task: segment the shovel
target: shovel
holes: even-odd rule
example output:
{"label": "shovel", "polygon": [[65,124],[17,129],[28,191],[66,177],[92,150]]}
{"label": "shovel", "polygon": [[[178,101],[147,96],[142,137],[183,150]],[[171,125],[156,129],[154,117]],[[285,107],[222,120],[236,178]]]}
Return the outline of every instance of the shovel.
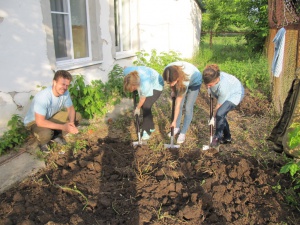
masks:
{"label": "shovel", "polygon": [[[181,146],[179,145],[174,145],[174,127],[171,127],[171,143],[169,144],[164,144],[164,148],[178,148]],[[171,121],[175,120],[174,119],[175,103],[175,97],[172,97],[172,110]]]}
{"label": "shovel", "polygon": [[[210,148],[210,143],[212,142],[213,136],[213,130],[214,132],[213,127],[213,125],[210,125],[210,138],[209,145],[203,145],[203,149],[201,150],[209,150]],[[211,95],[211,93],[209,97],[210,97],[210,118],[209,122],[212,118],[213,114],[213,99]]]}
{"label": "shovel", "polygon": [[141,139],[141,135],[139,125],[139,117],[140,116],[136,115],[135,116],[136,129],[138,137],[138,141],[132,143],[134,147],[139,146],[141,146],[143,144]]}
{"label": "shovel", "polygon": [[[138,141],[132,143],[133,145],[133,147],[140,146],[144,143],[142,142],[141,137],[140,128],[139,121],[139,117],[140,116],[136,115],[135,116],[136,131],[138,136]],[[134,108],[136,108],[137,102],[137,93],[135,90],[134,97]]]}

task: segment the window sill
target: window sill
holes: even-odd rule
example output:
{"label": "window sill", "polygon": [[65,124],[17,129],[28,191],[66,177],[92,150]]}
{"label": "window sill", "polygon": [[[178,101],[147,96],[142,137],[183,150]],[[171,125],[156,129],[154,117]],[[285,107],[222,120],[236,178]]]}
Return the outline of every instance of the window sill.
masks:
{"label": "window sill", "polygon": [[131,52],[116,52],[115,60],[116,59],[117,60],[127,58],[134,57],[137,55],[135,53]]}
{"label": "window sill", "polygon": [[104,61],[89,61],[89,62],[73,63],[58,64],[57,66],[57,70],[71,70],[87,67],[99,64],[100,64]]}

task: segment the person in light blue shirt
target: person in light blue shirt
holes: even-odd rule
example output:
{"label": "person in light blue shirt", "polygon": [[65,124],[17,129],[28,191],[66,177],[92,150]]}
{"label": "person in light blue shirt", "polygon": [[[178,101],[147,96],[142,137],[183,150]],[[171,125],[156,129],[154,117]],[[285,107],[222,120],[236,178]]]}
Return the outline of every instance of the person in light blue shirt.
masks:
{"label": "person in light blue shirt", "polygon": [[[193,117],[193,111],[194,105],[198,95],[202,82],[202,75],[200,71],[193,65],[187,62],[181,61],[176,61],[178,62],[173,62],[167,65],[164,70],[163,75],[164,80],[170,85],[171,89],[171,96],[176,98],[175,102],[175,106],[174,119],[171,124],[171,127],[174,127],[174,135],[179,134],[177,139],[177,143],[180,144],[184,142],[186,137],[186,133],[189,127]],[[180,128],[182,113],[184,102],[186,102],[185,107],[185,115],[182,128]]]}
{"label": "person in light blue shirt", "polygon": [[212,147],[218,147],[220,143],[226,144],[227,143],[231,143],[231,135],[228,122],[226,116],[228,113],[230,111],[237,107],[237,106],[242,100],[244,96],[244,88],[240,81],[234,76],[224,72],[221,72],[217,64],[212,64],[207,66],[206,66],[203,72],[203,80],[206,86],[213,97],[217,99],[217,103],[214,112],[213,116],[209,124],[216,126],[216,130],[210,145]]}
{"label": "person in light blue shirt", "polygon": [[[75,111],[68,89],[69,85],[72,80],[71,74],[67,71],[63,70],[60,70],[55,73],[52,86],[45,89],[36,94],[26,115],[24,119],[24,124],[27,129],[30,130],[37,139],[39,143],[39,147],[43,152],[48,153],[49,149],[48,142],[54,138],[54,142],[55,141],[61,144],[65,143],[63,136],[68,133],[77,134],[78,130],[74,123],[79,122],[81,115]],[[55,131],[58,133],[62,133],[61,137],[55,137]],[[67,111],[63,111],[64,108]]]}
{"label": "person in light blue shirt", "polygon": [[130,67],[126,67],[123,72],[124,76],[124,80],[123,87],[125,92],[132,92],[137,91],[139,97],[139,101],[134,111],[134,115],[140,115],[140,110],[142,107],[143,113],[143,122],[141,127],[142,133],[142,140],[147,140],[150,138],[150,134],[155,130],[153,119],[152,108],[153,104],[157,101],[162,92],[164,84],[162,76],[158,72],[151,68],[144,66],[132,66]]}

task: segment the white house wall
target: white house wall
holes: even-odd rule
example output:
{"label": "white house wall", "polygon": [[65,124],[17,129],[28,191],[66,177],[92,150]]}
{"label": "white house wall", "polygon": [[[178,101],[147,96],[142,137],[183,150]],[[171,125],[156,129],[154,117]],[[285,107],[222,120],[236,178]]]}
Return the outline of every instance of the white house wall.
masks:
{"label": "white house wall", "polygon": [[[36,86],[47,86],[51,85],[54,73],[57,69],[66,69],[72,74],[79,74],[84,75],[87,83],[93,80],[100,79],[105,82],[108,78],[108,74],[115,64],[127,66],[132,64],[134,57],[125,57],[121,54],[116,53],[114,45],[114,0],[89,0],[91,33],[92,50],[95,62],[80,66],[62,66],[58,67],[55,61],[55,54],[53,40],[50,1],[46,0],[0,0],[0,73],[1,77],[0,88],[0,135],[6,130],[7,123],[11,118],[13,114],[18,114],[23,117],[26,113],[30,104],[30,97],[35,95],[41,88]],[[172,50],[181,52],[183,56],[188,57],[192,56],[194,48],[198,46],[200,38],[200,28],[199,21],[201,13],[193,0],[131,0],[132,5],[131,22],[133,42],[133,53],[143,49],[149,51],[156,48],[158,52]]]}
{"label": "white house wall", "polygon": [[141,0],[140,3],[139,20],[140,42],[140,48],[149,51],[154,48],[159,52],[163,51],[167,52],[171,50],[181,53],[184,58],[191,58],[195,50],[199,46],[201,27],[201,12],[194,0]]}
{"label": "white house wall", "polygon": [[[1,79],[0,88],[0,128],[6,128],[7,123],[13,114],[22,114],[23,110],[26,106],[32,91],[36,90],[38,85],[44,84],[49,84],[49,78],[53,76],[47,55],[46,40],[46,36],[42,18],[40,1],[36,0],[12,0],[8,1],[4,0],[0,0],[0,68]],[[24,93],[23,95],[19,93]]]}

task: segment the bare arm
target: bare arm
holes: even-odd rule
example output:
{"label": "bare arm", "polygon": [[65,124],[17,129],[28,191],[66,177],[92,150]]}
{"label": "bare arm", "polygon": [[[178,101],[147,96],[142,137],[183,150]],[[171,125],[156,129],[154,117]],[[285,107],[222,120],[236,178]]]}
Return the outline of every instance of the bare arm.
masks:
{"label": "bare arm", "polygon": [[[58,124],[46,119],[45,116],[37,113],[35,113],[35,121],[37,125],[37,126],[51,129],[56,130],[60,130],[65,131],[69,133],[75,134],[78,133],[78,129],[74,126],[75,112],[73,105],[73,117],[71,117],[70,120],[71,122],[71,118],[73,118],[73,123]],[[68,108],[69,117],[72,111],[71,107]],[[70,109],[70,111],[69,110]]]}
{"label": "bare arm", "polygon": [[146,99],[146,97],[140,97],[139,104],[138,102],[137,108],[139,108],[140,109],[143,105]]}
{"label": "bare arm", "polygon": [[174,119],[171,124],[171,128],[172,127],[176,128],[176,123],[180,110],[180,106],[184,96],[186,96],[184,95],[182,96],[180,96],[176,97],[175,104]]}

